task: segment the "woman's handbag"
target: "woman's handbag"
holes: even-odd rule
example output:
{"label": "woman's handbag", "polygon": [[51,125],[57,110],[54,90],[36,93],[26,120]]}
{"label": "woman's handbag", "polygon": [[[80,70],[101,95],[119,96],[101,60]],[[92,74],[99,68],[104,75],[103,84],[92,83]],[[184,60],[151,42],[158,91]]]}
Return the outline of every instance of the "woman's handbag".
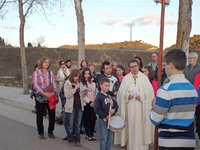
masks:
{"label": "woman's handbag", "polygon": [[45,96],[40,95],[36,95],[38,96],[35,96],[35,100],[40,103],[48,103],[48,101]]}

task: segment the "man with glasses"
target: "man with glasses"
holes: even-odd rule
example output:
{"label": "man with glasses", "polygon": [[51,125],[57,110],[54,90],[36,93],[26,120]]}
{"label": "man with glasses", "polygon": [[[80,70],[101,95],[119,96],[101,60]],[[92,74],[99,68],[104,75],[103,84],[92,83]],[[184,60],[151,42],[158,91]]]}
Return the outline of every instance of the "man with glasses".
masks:
{"label": "man with glasses", "polygon": [[154,98],[154,93],[153,88],[147,76],[139,71],[139,64],[137,60],[135,59],[131,59],[128,64],[129,68],[131,72],[124,77],[120,86],[117,96],[117,102],[119,106],[119,108],[118,112],[121,117],[125,119],[126,125],[125,129],[121,132],[117,134],[115,134],[115,137],[114,144],[119,144],[123,146],[127,145],[127,148],[131,150],[145,150],[149,149],[149,144],[153,143],[153,129],[149,119],[149,114],[151,107],[151,102]]}
{"label": "man with glasses", "polygon": [[188,79],[190,82],[190,83],[194,84],[194,79],[196,75],[196,74],[200,73],[200,64],[197,63],[198,58],[198,54],[194,52],[193,52],[188,55],[188,59],[189,65],[185,67],[184,72],[184,74],[187,80]]}
{"label": "man with glasses", "polygon": [[158,57],[156,53],[152,53],[152,57],[151,55],[152,62],[151,62],[146,66],[151,66],[154,71],[156,70],[157,62]]}

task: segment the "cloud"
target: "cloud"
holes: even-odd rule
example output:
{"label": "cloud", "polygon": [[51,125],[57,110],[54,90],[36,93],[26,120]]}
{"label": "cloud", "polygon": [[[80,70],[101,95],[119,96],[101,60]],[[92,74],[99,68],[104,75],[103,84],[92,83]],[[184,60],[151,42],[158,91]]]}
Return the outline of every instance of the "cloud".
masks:
{"label": "cloud", "polygon": [[4,27],[5,29],[14,30],[19,28],[12,26],[11,26],[9,27]]}
{"label": "cloud", "polygon": [[56,11],[59,12],[65,12],[66,9],[63,7],[58,10]]}
{"label": "cloud", "polygon": [[[142,26],[154,24],[159,25],[160,23],[160,15],[158,14],[148,14],[138,17],[127,23],[123,23],[122,26],[133,26],[137,25]],[[167,20],[166,19],[165,24],[170,25],[172,25],[176,23],[175,21],[171,20]]]}
{"label": "cloud", "polygon": [[90,21],[87,19],[84,20],[85,24],[86,23]]}
{"label": "cloud", "polygon": [[128,17],[132,15],[130,14],[125,14],[123,15],[118,16],[120,17]]}
{"label": "cloud", "polygon": [[177,22],[173,20],[169,20],[165,21],[165,24],[170,25],[178,24],[177,23]]}
{"label": "cloud", "polygon": [[102,21],[99,23],[111,26],[119,22],[122,22],[119,20],[113,20],[109,19],[111,20],[107,20],[103,22]]}
{"label": "cloud", "polygon": [[32,29],[35,28],[29,25],[27,25],[26,27],[25,25],[25,29]]}
{"label": "cloud", "polygon": [[172,12],[167,12],[166,15],[170,15],[171,16],[176,15]]}
{"label": "cloud", "polygon": [[[19,28],[20,27],[11,26],[8,26],[4,27],[5,29],[12,30],[18,30]],[[33,29],[35,27],[29,26],[31,25],[27,25],[26,24],[25,29]]]}
{"label": "cloud", "polygon": [[114,15],[115,14],[117,13],[114,12],[111,12],[107,13],[100,13],[95,15],[100,16],[110,17]]}

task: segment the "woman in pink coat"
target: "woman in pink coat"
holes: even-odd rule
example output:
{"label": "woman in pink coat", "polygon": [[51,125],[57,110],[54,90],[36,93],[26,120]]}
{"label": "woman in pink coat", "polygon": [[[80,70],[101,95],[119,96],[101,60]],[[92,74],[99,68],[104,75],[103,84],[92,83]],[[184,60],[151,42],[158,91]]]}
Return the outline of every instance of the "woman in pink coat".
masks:
{"label": "woman in pink coat", "polygon": [[156,97],[156,93],[158,89],[158,83],[154,78],[154,72],[151,66],[145,66],[143,70],[143,72],[149,79],[149,80],[151,83],[154,90],[154,94]]}

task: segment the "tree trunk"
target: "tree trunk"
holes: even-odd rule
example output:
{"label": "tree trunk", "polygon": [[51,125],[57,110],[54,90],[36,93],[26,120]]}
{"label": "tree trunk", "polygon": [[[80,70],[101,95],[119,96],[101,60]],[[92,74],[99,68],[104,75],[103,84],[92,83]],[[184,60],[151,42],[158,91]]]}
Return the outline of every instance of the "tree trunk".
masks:
{"label": "tree trunk", "polygon": [[78,64],[80,64],[82,60],[85,60],[85,25],[84,20],[83,11],[81,6],[82,0],[74,0],[75,4],[75,8],[77,20],[77,25],[78,41]]}
{"label": "tree trunk", "polygon": [[189,40],[192,24],[191,18],[192,12],[192,7],[193,1],[191,0],[179,0],[179,15],[178,22],[177,37],[176,46],[177,48],[181,48],[186,54],[187,56],[189,52]]}
{"label": "tree trunk", "polygon": [[28,94],[29,92],[29,85],[27,72],[27,68],[26,55],[25,51],[24,36],[25,19],[25,17],[23,13],[23,5],[22,0],[18,0],[19,5],[19,9],[20,25],[19,33],[20,49],[21,60],[22,74],[23,88],[23,92],[24,94]]}

